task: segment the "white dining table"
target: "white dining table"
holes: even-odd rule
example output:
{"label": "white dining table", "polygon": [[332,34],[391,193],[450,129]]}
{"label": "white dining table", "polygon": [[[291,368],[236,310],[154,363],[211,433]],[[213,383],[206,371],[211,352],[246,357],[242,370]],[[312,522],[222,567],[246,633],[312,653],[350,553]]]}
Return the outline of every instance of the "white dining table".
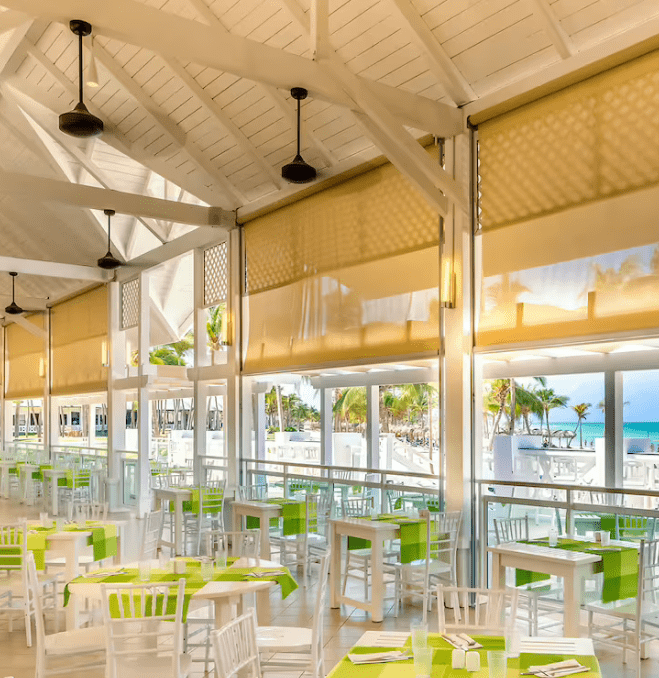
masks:
{"label": "white dining table", "polygon": [[192,497],[192,488],[170,487],[164,487],[162,488],[153,488],[156,510],[161,509],[164,501],[169,501],[174,503],[174,542],[168,542],[161,540],[161,545],[173,548],[175,555],[184,555],[183,550],[183,501],[189,501]]}
{"label": "white dining table", "polygon": [[492,587],[504,589],[506,585],[506,569],[511,568],[528,570],[564,578],[564,634],[569,637],[578,637],[582,633],[579,620],[583,580],[594,574],[594,565],[602,560],[599,555],[572,551],[533,544],[510,542],[487,548],[492,557]]}
{"label": "white dining table", "polygon": [[4,498],[9,498],[10,494],[9,489],[10,486],[9,481],[10,470],[15,469],[17,465],[17,461],[0,461],[0,496]]}
{"label": "white dining table", "polygon": [[[395,539],[399,532],[400,526],[396,524],[383,521],[374,521],[355,518],[344,518],[329,520],[330,533],[329,540],[331,551],[330,574],[330,606],[337,609],[342,604],[347,604],[370,612],[372,622],[379,622],[383,621],[384,583],[383,558],[384,552],[384,542]],[[342,559],[341,558],[343,537],[354,537],[371,541],[371,600],[357,600],[342,594],[341,589]]]}
{"label": "white dining table", "polygon": [[[43,494],[44,502],[44,509],[48,510],[49,509],[52,516],[59,516],[58,487],[58,482],[60,478],[66,478],[66,470],[53,468],[54,469],[44,469],[42,473],[44,478],[44,490]],[[50,507],[47,506],[47,497],[46,486],[48,483],[50,487]]]}
{"label": "white dining table", "polygon": [[269,522],[271,518],[278,518],[282,516],[282,505],[255,501],[233,501],[231,504],[232,511],[233,531],[244,531],[243,520],[249,517],[258,518],[260,522],[260,554],[266,560],[270,558],[271,552],[270,547]]}

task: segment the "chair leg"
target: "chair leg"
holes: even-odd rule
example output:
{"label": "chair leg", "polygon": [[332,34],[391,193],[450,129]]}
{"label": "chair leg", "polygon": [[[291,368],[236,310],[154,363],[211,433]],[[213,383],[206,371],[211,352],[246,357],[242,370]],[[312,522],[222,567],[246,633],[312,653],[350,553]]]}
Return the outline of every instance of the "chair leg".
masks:
{"label": "chair leg", "polygon": [[28,603],[28,599],[26,596],[25,601],[25,626],[27,647],[32,647],[32,623],[31,625],[32,617]]}

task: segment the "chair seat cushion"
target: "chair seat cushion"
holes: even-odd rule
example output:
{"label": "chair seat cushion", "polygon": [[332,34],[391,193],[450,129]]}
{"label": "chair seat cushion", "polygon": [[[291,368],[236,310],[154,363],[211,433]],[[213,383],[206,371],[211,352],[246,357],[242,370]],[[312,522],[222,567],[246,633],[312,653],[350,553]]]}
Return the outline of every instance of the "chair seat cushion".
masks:
{"label": "chair seat cushion", "polygon": [[55,656],[60,655],[67,655],[84,652],[96,652],[105,651],[105,630],[102,626],[77,629],[53,634],[45,636],[45,649],[47,654]]}
{"label": "chair seat cushion", "polygon": [[299,652],[307,649],[311,650],[312,640],[312,633],[311,629],[299,627],[258,626],[257,631],[257,644],[260,651],[283,652]]}

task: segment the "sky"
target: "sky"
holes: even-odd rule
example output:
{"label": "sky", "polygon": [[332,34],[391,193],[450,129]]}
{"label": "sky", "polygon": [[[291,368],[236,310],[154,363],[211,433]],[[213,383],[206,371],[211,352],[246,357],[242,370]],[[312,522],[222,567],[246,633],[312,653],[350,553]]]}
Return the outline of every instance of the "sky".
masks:
{"label": "sky", "polygon": [[[568,409],[555,409],[550,412],[550,422],[577,422],[577,417],[571,406],[583,403],[591,403],[591,409],[586,421],[594,423],[604,423],[604,415],[597,407],[598,403],[604,399],[604,374],[586,374],[551,376],[547,378],[547,387],[554,389],[557,394],[569,396]],[[624,406],[624,422],[659,421],[659,370],[647,370],[645,371],[625,372],[623,378],[623,391],[624,401],[630,403]],[[529,379],[519,379],[520,383],[529,384],[534,383]]]}

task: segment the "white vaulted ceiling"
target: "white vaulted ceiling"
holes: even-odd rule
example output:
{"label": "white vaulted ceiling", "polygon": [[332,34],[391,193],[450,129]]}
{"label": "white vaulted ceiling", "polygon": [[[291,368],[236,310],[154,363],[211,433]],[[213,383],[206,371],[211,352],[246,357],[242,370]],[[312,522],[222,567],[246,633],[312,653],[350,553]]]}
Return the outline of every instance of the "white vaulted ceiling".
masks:
{"label": "white vaulted ceiling", "polygon": [[[288,92],[293,85],[309,88],[309,97],[302,105],[303,158],[318,169],[318,183],[350,171],[381,155],[390,159],[440,212],[447,198],[466,206],[467,187],[452,183],[420,150],[418,140],[430,134],[449,137],[465,129],[466,114],[498,103],[631,46],[653,39],[659,32],[659,3],[655,0],[144,0],[0,0],[6,9],[0,18],[0,170],[186,203],[237,210],[239,220],[308,188],[283,182],[280,168],[295,155],[295,103]],[[101,211],[23,193],[0,192],[0,255],[91,266],[106,250],[106,220]],[[92,23],[100,87],[84,89],[87,106],[106,123],[103,136],[90,140],[76,140],[58,131],[58,116],[77,103],[77,40],[67,25],[75,17]],[[113,250],[127,262],[195,228],[172,221],[117,213],[112,223]],[[18,278],[19,297],[60,298],[90,281],[25,275]],[[0,296],[10,289],[9,277],[0,273]],[[89,59],[91,42],[85,38],[85,59]]]}

